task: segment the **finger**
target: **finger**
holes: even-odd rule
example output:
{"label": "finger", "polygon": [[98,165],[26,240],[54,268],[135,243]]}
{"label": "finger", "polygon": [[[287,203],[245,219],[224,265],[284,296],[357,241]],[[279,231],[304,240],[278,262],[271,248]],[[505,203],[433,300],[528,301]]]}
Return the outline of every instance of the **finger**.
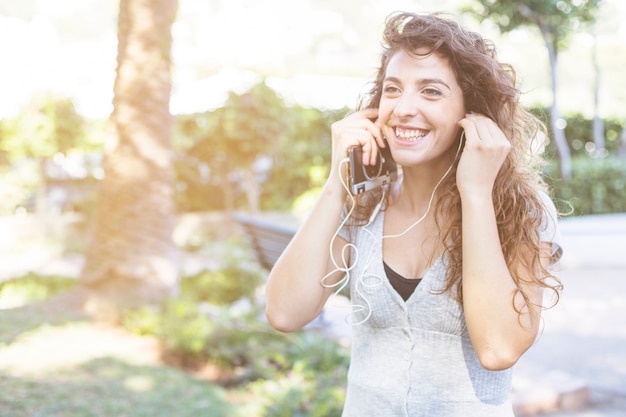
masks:
{"label": "finger", "polygon": [[[363,130],[359,132],[363,135],[358,140],[363,149],[363,163],[366,165],[375,165],[378,155],[378,148],[385,146],[384,140],[377,120],[373,121],[368,118],[363,118],[362,122],[358,125],[363,127]],[[369,116],[373,115],[377,118],[377,109],[369,109],[362,111],[361,116]]]}
{"label": "finger", "polygon": [[372,139],[361,142],[362,154],[362,163],[365,165],[371,165],[375,163],[375,157],[374,152],[375,146],[372,146]]}
{"label": "finger", "polygon": [[350,114],[343,119],[346,120],[351,119],[357,121],[359,120],[373,122],[378,116],[378,109],[372,108],[360,110]]}
{"label": "finger", "polygon": [[475,121],[471,119],[467,117],[459,121],[459,125],[464,129],[465,133],[465,139],[466,143],[465,147],[471,146],[475,146],[477,141],[480,140],[479,134]]}
{"label": "finger", "polygon": [[509,141],[507,137],[499,126],[493,120],[489,119],[489,123],[487,124],[487,128],[491,136],[495,139],[499,141],[504,141],[509,142]]}
{"label": "finger", "polygon": [[369,108],[361,110],[356,114],[361,113],[364,117],[369,119],[373,121],[378,118],[378,108]]}
{"label": "finger", "polygon": [[378,120],[378,109],[373,108],[371,109],[365,109],[355,113],[358,118],[359,115],[362,119],[359,124],[361,126],[368,131],[375,141],[378,147],[385,147],[385,142],[382,135],[380,122]]}
{"label": "finger", "polygon": [[379,149],[377,145],[375,140],[373,140],[369,143],[371,143],[371,147],[372,149],[370,157],[370,165],[375,165],[378,157]]}
{"label": "finger", "polygon": [[373,134],[379,147],[384,149],[387,145],[386,141],[382,133],[382,124],[379,119],[376,119],[373,124],[374,124],[375,128],[375,134]]}
{"label": "finger", "polygon": [[485,116],[480,115],[472,119],[475,123],[475,124],[480,140],[492,146],[502,145],[509,142],[508,138],[496,123],[491,119]]}
{"label": "finger", "polygon": [[479,139],[485,142],[492,142],[494,131],[493,126],[495,125],[492,120],[484,116],[480,115],[477,115],[471,118],[475,126]]}

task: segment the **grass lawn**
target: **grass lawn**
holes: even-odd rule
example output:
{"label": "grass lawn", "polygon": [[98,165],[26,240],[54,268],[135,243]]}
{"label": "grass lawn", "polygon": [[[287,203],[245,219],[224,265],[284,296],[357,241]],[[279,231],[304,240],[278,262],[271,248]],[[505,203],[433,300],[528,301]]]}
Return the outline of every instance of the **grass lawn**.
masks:
{"label": "grass lawn", "polygon": [[0,417],[143,417],[252,416],[250,410],[244,412],[243,407],[229,404],[228,394],[224,389],[176,368],[165,365],[160,359],[158,344],[154,340],[134,335],[114,326],[97,323],[76,312],[71,296],[65,295],[41,303],[0,311]]}

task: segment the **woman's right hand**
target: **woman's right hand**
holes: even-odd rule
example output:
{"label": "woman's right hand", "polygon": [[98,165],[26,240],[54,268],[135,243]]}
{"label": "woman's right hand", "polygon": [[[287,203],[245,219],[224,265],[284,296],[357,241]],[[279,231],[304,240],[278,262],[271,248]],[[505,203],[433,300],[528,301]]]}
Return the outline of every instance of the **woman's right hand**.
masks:
{"label": "woman's right hand", "polygon": [[331,175],[338,180],[340,175],[345,175],[340,169],[341,161],[345,159],[347,154],[347,149],[353,146],[361,146],[363,150],[363,165],[375,165],[378,151],[377,145],[382,148],[386,146],[377,120],[378,114],[378,109],[372,108],[358,111],[347,116],[343,119],[332,124],[331,129],[333,151]]}
{"label": "woman's right hand", "polygon": [[[318,316],[334,289],[333,285],[338,284],[345,275],[345,270],[350,264],[350,251],[346,251],[347,242],[337,233],[347,190],[341,182],[344,175],[342,163],[346,158],[348,148],[354,146],[363,146],[364,163],[369,164],[375,163],[378,149],[376,145],[385,146],[380,128],[376,121],[378,114],[377,109],[368,109],[353,113],[332,125],[332,166],[330,175],[318,199],[295,235],[270,272],[266,285],[266,315],[271,325],[278,330],[288,332],[298,330]],[[320,285],[323,279],[325,285]]]}

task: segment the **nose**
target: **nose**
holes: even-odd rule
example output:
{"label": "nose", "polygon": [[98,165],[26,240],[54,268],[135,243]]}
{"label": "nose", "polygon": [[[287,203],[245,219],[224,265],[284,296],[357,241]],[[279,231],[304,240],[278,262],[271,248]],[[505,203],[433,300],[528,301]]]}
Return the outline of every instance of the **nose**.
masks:
{"label": "nose", "polygon": [[398,100],[394,109],[394,114],[399,118],[405,118],[412,117],[419,113],[419,98],[412,94],[409,94],[405,92]]}

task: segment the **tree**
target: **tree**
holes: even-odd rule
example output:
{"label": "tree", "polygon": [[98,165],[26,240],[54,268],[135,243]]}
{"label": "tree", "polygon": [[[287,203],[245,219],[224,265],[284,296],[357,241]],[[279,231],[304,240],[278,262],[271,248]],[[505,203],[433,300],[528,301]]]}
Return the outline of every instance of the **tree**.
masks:
{"label": "tree", "polygon": [[14,118],[3,121],[0,127],[0,143],[3,153],[3,158],[7,165],[15,165],[27,160],[35,162],[39,177],[36,202],[36,212],[43,215],[46,211],[46,202],[48,179],[46,172],[46,163],[58,153],[65,154],[75,149],[80,148],[84,145],[86,122],[76,111],[73,101],[69,98],[59,97],[49,94],[43,94],[34,97],[28,105]]}
{"label": "tree", "polygon": [[171,140],[172,118],[168,109],[171,86],[171,28],[176,12],[177,0],[121,0],[118,27],[118,63],[114,89],[113,111],[109,120],[109,133],[105,143],[104,158],[105,177],[102,183],[91,241],[87,249],[85,263],[79,281],[92,290],[94,296],[90,301],[104,301],[105,308],[116,304],[157,302],[176,292],[178,287],[178,275],[175,259],[175,247],[172,236],[174,224],[173,174]]}
{"label": "tree", "polygon": [[572,33],[583,23],[592,23],[595,19],[595,13],[602,0],[476,0],[479,5],[472,10],[478,17],[492,20],[503,33],[509,32],[521,26],[534,26],[539,30],[547,50],[550,66],[550,74],[553,100],[551,106],[550,118],[554,139],[560,162],[561,177],[568,181],[571,177],[571,159],[570,152],[561,121],[557,98],[558,85],[557,72],[557,62],[558,52],[564,49],[567,45]]}
{"label": "tree", "polygon": [[224,105],[214,111],[187,117],[181,127],[182,133],[193,138],[194,143],[187,152],[198,163],[209,167],[211,177],[215,178],[221,183],[227,211],[234,209],[234,193],[239,186],[245,191],[250,212],[260,211],[262,173],[270,168],[262,166],[264,162],[271,164],[272,156],[281,151],[280,146],[289,135],[289,129],[293,121],[293,113],[289,112],[282,99],[262,81],[256,84],[243,94],[230,93]]}
{"label": "tree", "polygon": [[597,152],[605,149],[604,130],[604,125],[603,120],[600,116],[599,112],[600,96],[600,77],[601,79],[600,67],[598,61],[598,40],[596,34],[593,32],[592,59],[593,71],[594,75],[593,96],[594,101],[593,130],[593,137]]}
{"label": "tree", "polygon": [[253,212],[260,211],[260,177],[259,166],[265,156],[271,160],[271,155],[278,151],[288,129],[289,122],[285,105],[282,99],[270,88],[264,82],[260,82],[245,93],[240,95],[231,93],[224,106],[217,112],[218,128],[217,136],[222,144],[227,158],[233,168],[243,173],[245,188],[249,209]]}
{"label": "tree", "polygon": [[[601,62],[602,52],[603,46],[607,44],[603,41],[609,41],[615,34],[619,33],[621,24],[620,15],[616,1],[603,1],[599,9],[595,20],[587,29],[591,36],[593,41],[591,48],[591,58],[593,73],[593,123],[592,127],[593,139],[598,156],[601,156],[606,150],[607,145],[605,139],[605,122],[601,114],[602,88],[602,83],[605,82],[603,75],[603,66]],[[611,86],[615,89],[619,89],[619,87]]]}
{"label": "tree", "polygon": [[[267,132],[268,143],[251,153],[248,160],[238,153],[243,147],[237,142],[228,143],[231,133],[224,134],[225,126],[221,124],[223,108],[208,112],[177,116],[177,132],[175,143],[179,143],[179,154],[177,168],[179,196],[182,209],[193,210],[222,209],[233,211],[248,186],[243,179],[248,178],[242,173],[248,161],[260,159],[267,162],[262,172],[252,169],[254,180],[260,184],[260,200],[256,204],[260,209],[280,210],[287,209],[300,194],[318,185],[312,178],[312,170],[316,173],[328,166],[330,159],[330,125],[348,113],[349,109],[326,111],[297,105],[286,107],[278,99],[275,110],[265,110],[276,115],[271,124],[277,123],[275,136]],[[259,140],[260,135],[254,134],[247,140]],[[266,92],[267,96],[277,96],[273,93]],[[248,202],[248,207],[252,207],[255,203]]]}

